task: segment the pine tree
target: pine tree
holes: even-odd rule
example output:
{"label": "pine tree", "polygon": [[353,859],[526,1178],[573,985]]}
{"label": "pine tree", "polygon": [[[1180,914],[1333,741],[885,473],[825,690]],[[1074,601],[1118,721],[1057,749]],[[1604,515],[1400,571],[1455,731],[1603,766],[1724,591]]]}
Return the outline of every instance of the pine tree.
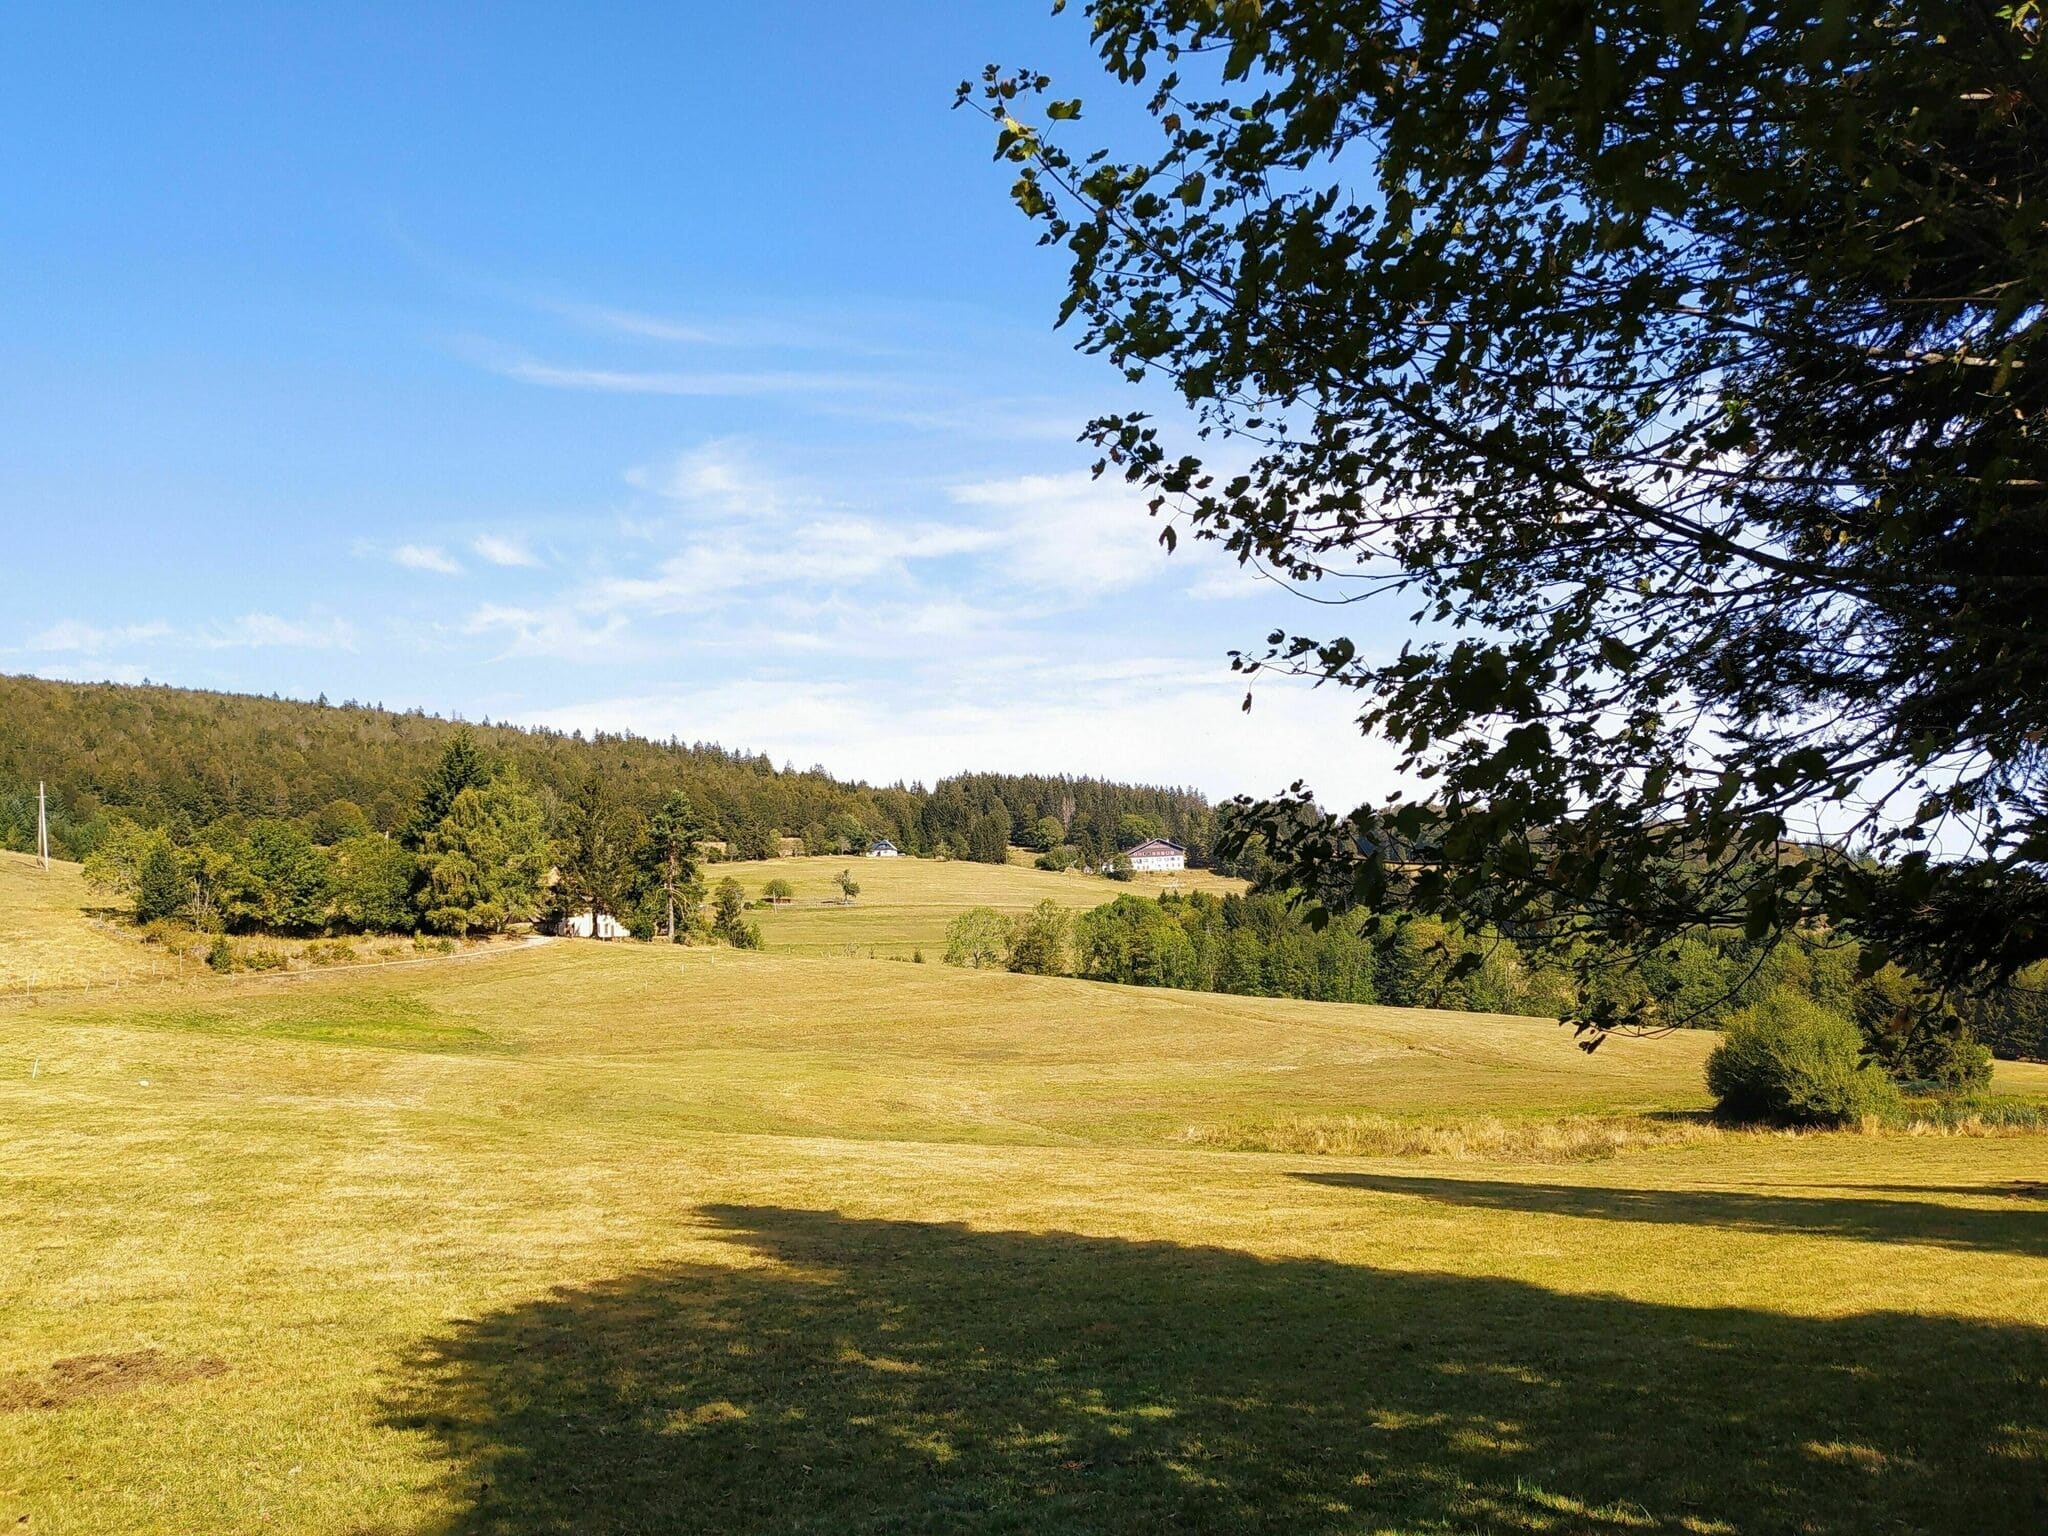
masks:
{"label": "pine tree", "polygon": [[166,841],[158,837],[151,845],[140,867],[135,900],[136,919],[144,923],[177,917],[186,907],[189,893],[187,881],[176,856]]}
{"label": "pine tree", "polygon": [[457,729],[439,762],[423,784],[409,818],[397,839],[409,850],[420,851],[448,815],[461,791],[486,784],[491,775],[470,729],[465,725]]}
{"label": "pine tree", "polygon": [[678,907],[684,894],[697,878],[697,846],[705,831],[689,798],[680,791],[670,794],[649,821],[642,849],[645,866],[651,879],[660,887],[666,907],[665,936],[672,942],[678,938]]}

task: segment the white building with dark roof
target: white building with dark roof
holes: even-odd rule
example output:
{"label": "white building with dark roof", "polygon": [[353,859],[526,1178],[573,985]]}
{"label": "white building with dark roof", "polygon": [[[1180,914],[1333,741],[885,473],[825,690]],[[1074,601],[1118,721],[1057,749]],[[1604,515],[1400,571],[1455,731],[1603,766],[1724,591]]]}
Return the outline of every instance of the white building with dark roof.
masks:
{"label": "white building with dark roof", "polygon": [[1169,839],[1151,839],[1125,851],[1134,872],[1155,872],[1184,870],[1186,866],[1186,854],[1183,846]]}
{"label": "white building with dark roof", "polygon": [[872,858],[893,858],[901,856],[900,851],[892,841],[886,838],[878,838],[867,847],[866,856]]}

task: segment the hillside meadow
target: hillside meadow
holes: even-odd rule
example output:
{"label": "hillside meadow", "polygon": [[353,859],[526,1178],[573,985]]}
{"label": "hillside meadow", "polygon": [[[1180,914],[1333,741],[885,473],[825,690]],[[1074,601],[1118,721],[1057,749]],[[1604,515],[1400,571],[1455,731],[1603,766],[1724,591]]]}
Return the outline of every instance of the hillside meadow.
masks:
{"label": "hillside meadow", "polygon": [[[1144,990],[862,958],[562,941],[456,959],[338,972],[174,981],[0,1002],[0,1527],[63,1533],[246,1531],[524,1536],[576,1532],[2036,1532],[2048,1516],[2048,1170],[2036,1137],[1734,1134],[1701,1123],[1703,1035],[1614,1041],[1589,1059],[1547,1021]],[[1405,1157],[1235,1150],[1312,1143],[1350,1145],[1378,1126]],[[2001,1068],[2002,1091],[2048,1097],[2048,1068]],[[1585,1124],[1631,1128],[1609,1143],[1568,1134]],[[51,902],[45,937],[77,921]]]}
{"label": "hillside meadow", "polygon": [[[1030,868],[1029,856],[1018,850],[1008,865],[949,860],[833,856],[723,862],[703,866],[709,886],[729,876],[740,882],[750,900],[759,900],[767,880],[789,880],[796,894],[790,905],[753,911],[768,948],[779,952],[909,958],[921,950],[928,962],[941,959],[947,923],[966,907],[988,906],[1012,915],[1047,899],[1077,911],[1101,905],[1126,892],[1154,898],[1164,890],[1228,892],[1245,890],[1245,882],[1204,870],[1139,874],[1124,882],[1078,871],[1057,873]],[[835,877],[844,870],[861,886],[852,903],[844,903]]]}

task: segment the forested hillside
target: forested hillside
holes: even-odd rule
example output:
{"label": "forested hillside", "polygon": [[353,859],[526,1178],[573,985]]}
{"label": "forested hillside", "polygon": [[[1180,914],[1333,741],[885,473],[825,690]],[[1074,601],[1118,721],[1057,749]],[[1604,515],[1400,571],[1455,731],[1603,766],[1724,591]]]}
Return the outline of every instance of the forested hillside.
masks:
{"label": "forested hillside", "polygon": [[[460,726],[450,719],[350,702],[339,705],[146,685],[78,684],[0,675],[0,846],[27,851],[34,843],[36,782],[48,783],[53,851],[75,859],[90,853],[117,814],[182,833],[228,817],[316,818],[338,805],[353,807],[377,831],[398,831],[422,782]],[[921,785],[877,787],[837,780],[823,769],[777,768],[767,757],[696,743],[474,723],[471,728],[484,755],[515,767],[550,812],[600,769],[617,801],[644,816],[677,789],[690,796],[712,834],[745,857],[773,853],[779,836],[801,838],[813,851],[838,853],[886,835],[906,851],[974,855],[978,823],[984,839],[1006,818],[1005,840],[1044,846],[1050,817],[1085,855],[1104,855],[1139,826],[1180,839],[1199,860],[1213,847],[1213,813],[1205,798],[1194,791],[1122,785],[1081,778],[977,774]]]}

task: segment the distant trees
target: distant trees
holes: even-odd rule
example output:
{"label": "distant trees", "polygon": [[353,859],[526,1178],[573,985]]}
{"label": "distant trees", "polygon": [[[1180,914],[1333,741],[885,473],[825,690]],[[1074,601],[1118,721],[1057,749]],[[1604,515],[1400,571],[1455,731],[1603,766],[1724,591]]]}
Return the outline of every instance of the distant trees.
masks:
{"label": "distant trees", "polygon": [[968,856],[974,861],[995,864],[1007,863],[1011,824],[1010,815],[1005,810],[991,809],[980,816],[971,824],[968,840]]}
{"label": "distant trees", "polygon": [[670,794],[649,820],[642,845],[644,866],[660,893],[665,920],[662,932],[672,942],[679,938],[678,912],[687,923],[689,915],[686,893],[696,879],[698,868],[697,845],[703,836],[703,827],[688,796],[679,791]]}
{"label": "distant trees", "polygon": [[137,921],[147,923],[172,919],[184,914],[190,901],[190,882],[168,840],[157,838],[151,840],[136,876],[134,902]]}
{"label": "distant trees", "polygon": [[568,808],[564,833],[557,843],[557,900],[564,910],[589,913],[592,935],[600,934],[602,917],[622,918],[629,904],[633,886],[635,861],[634,830],[626,814],[613,798],[603,773],[592,770]]}
{"label": "distant trees", "polygon": [[469,726],[458,726],[437,763],[418,790],[409,818],[397,834],[401,845],[416,852],[424,849],[430,837],[452,811],[455,801],[464,790],[481,786],[490,776]]}
{"label": "distant trees", "polygon": [[1040,975],[1061,975],[1068,970],[1068,937],[1072,918],[1070,910],[1047,898],[1009,921],[1007,963],[1012,972]]}
{"label": "distant trees", "polygon": [[414,901],[414,883],[418,873],[418,860],[393,839],[366,832],[345,838],[332,853],[336,914],[344,927],[361,931],[407,931],[417,924],[419,913]]}
{"label": "distant trees", "polygon": [[790,880],[780,877],[774,877],[763,884],[763,898],[771,902],[784,902],[793,900],[796,889]]}
{"label": "distant trees", "polygon": [[949,922],[946,932],[945,964],[970,968],[995,968],[1004,965],[1007,956],[1009,937],[1008,924],[1003,915],[993,908],[978,905],[960,913]]}
{"label": "distant trees", "polygon": [[428,928],[455,935],[501,931],[510,922],[531,920],[539,911],[550,848],[540,808],[515,770],[508,767],[483,785],[464,788],[427,838],[420,857],[425,877],[421,905]]}
{"label": "distant trees", "polygon": [[[150,686],[71,684],[0,675],[0,848],[34,847],[37,778],[48,779],[52,845],[60,857],[85,858],[124,817],[144,827],[162,827],[183,850],[211,823],[277,817],[298,822],[318,846],[335,848],[360,829],[395,836],[414,853],[457,794],[499,765],[514,766],[551,818],[573,799],[593,767],[603,769],[615,799],[635,821],[649,820],[672,793],[688,796],[709,839],[723,840],[731,857],[774,855],[783,831],[800,829],[807,853],[852,855],[883,835],[910,856],[941,850],[965,857],[974,819],[999,809],[1027,843],[1048,817],[1068,829],[1062,840],[1099,859],[1109,852],[1118,816],[1128,809],[1153,813],[1200,863],[1214,846],[1214,816],[1205,798],[1191,791],[1046,775],[965,774],[927,787],[859,785],[834,780],[821,769],[792,771],[708,744],[459,723],[354,704],[332,706]],[[666,900],[648,913],[655,927],[666,928]]]}
{"label": "distant trees", "polygon": [[1144,986],[1191,987],[1200,984],[1194,948],[1186,932],[1160,904],[1127,894],[1081,915],[1074,922],[1075,947],[1081,974],[1094,978]]}
{"label": "distant trees", "polygon": [[747,921],[745,892],[738,879],[728,876],[719,881],[713,895],[712,928],[715,935],[736,948],[752,949],[761,947],[761,935],[758,926]]}

